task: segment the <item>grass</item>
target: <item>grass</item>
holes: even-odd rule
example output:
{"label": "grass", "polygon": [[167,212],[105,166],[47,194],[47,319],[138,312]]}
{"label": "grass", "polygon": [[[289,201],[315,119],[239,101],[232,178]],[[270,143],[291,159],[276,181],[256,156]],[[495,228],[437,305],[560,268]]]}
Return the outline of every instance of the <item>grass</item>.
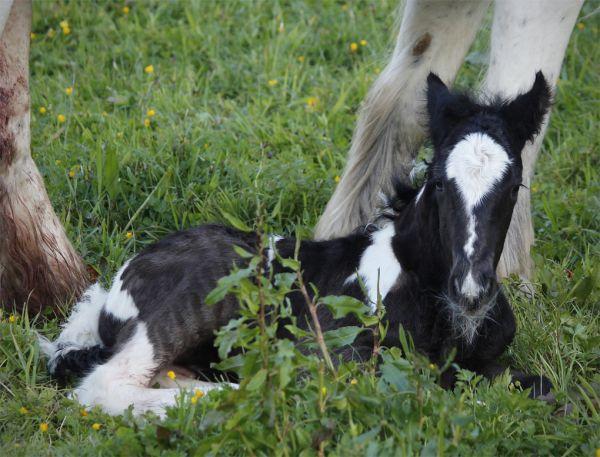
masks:
{"label": "grass", "polygon": [[[78,251],[103,278],[109,278],[128,257],[170,231],[209,221],[254,227],[259,213],[271,231],[309,236],[343,168],[359,104],[387,58],[393,28],[395,1],[334,3],[289,1],[283,2],[135,2],[127,14],[118,2],[35,2],[31,56],[32,150],[52,201]],[[507,378],[490,385],[462,372],[463,382],[455,392],[442,391],[434,383],[437,371],[412,353],[387,352],[381,379],[359,366],[347,365],[332,374],[324,373],[318,359],[304,360],[282,345],[273,346],[265,356],[271,367],[287,366],[295,374],[304,363],[308,374],[302,381],[275,367],[251,381],[252,390],[211,395],[194,405],[183,400],[163,424],[151,415],[137,421],[128,416],[111,418],[96,410],[82,412],[47,376],[35,343],[33,328],[50,335],[57,333],[59,320],[4,313],[0,327],[0,455],[165,455],[194,454],[309,455],[320,449],[333,455],[473,455],[598,455],[600,444],[600,220],[598,29],[597,14],[574,30],[560,78],[551,124],[545,139],[532,188],[536,232],[534,296],[522,297],[514,280],[507,284],[520,328],[507,357],[514,366],[547,375],[557,388],[557,405],[545,405],[509,388]],[[481,56],[489,34],[484,29],[458,79],[460,86],[472,86],[483,71]],[[66,36],[58,23],[67,19],[70,31]],[[585,6],[582,17],[593,11],[592,3]],[[357,52],[350,52],[351,42],[359,43]]]}

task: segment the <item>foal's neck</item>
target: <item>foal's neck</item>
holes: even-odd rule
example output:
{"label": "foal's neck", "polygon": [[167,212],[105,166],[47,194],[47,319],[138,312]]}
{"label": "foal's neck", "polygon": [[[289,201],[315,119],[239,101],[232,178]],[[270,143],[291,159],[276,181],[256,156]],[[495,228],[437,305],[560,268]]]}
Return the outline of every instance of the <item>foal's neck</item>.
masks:
{"label": "foal's neck", "polygon": [[393,241],[393,246],[396,256],[399,260],[405,272],[414,274],[425,287],[434,289],[446,281],[450,269],[448,265],[440,239],[436,203],[429,197],[427,192],[422,190],[417,198],[410,202],[401,210],[399,215],[395,218],[394,223],[396,234]]}

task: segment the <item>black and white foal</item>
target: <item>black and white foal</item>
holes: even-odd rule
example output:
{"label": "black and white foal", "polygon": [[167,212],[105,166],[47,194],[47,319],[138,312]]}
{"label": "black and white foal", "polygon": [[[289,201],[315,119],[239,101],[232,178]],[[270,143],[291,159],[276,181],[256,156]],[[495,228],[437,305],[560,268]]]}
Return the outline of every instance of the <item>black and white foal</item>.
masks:
{"label": "black and white foal", "polygon": [[[521,182],[523,146],[539,129],[550,102],[550,91],[541,72],[530,91],[512,100],[480,104],[465,95],[450,92],[436,75],[428,75],[427,105],[434,156],[424,185],[419,189],[398,189],[398,194],[389,201],[385,215],[375,224],[342,238],[325,241],[302,241],[299,252],[305,283],[313,283],[322,295],[349,295],[365,300],[374,310],[379,290],[390,329],[382,345],[399,346],[399,325],[411,333],[416,348],[436,363],[443,363],[452,349],[456,348],[456,363],[491,378],[505,370],[496,361],[513,339],[516,324],[510,305],[499,287],[495,272]],[[72,373],[83,377],[74,394],[84,405],[99,405],[110,414],[120,414],[131,405],[136,414],[150,409],[162,415],[166,406],[173,405],[181,387],[198,386],[206,390],[219,385],[188,379],[177,385],[164,383],[164,371],[173,366],[207,365],[217,359],[214,343],[214,331],[236,316],[239,307],[231,296],[214,306],[204,305],[204,298],[235,264],[244,264],[232,248],[236,245],[256,253],[259,236],[216,225],[207,225],[169,235],[132,258],[118,271],[108,293],[96,283],[76,307],[55,343],[42,339],[42,348],[49,357],[49,371],[59,378]],[[338,355],[347,358],[369,359],[373,350],[372,332],[366,331]],[[545,378],[513,372],[513,377],[536,395],[547,393],[551,385]],[[352,316],[335,320],[327,309],[319,307],[319,316],[323,330],[358,324]],[[300,294],[293,291],[289,296],[300,326],[306,326],[308,311]],[[272,246],[282,258],[294,256],[295,240],[275,237]],[[270,267],[279,272],[283,269],[269,252]],[[150,388],[158,378],[167,389]],[[443,383],[452,385],[452,373]]]}

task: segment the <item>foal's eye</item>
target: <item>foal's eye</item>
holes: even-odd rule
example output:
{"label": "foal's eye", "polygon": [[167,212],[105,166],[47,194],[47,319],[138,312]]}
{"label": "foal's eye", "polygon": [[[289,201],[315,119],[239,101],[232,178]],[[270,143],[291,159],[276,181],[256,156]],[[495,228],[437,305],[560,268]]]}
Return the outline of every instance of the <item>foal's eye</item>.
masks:
{"label": "foal's eye", "polygon": [[518,196],[519,190],[521,186],[522,185],[515,185],[517,186],[513,186],[513,187],[511,190],[511,195],[515,200]]}
{"label": "foal's eye", "polygon": [[434,183],[436,191],[441,192],[445,189],[444,188],[443,182],[439,181],[437,181]]}

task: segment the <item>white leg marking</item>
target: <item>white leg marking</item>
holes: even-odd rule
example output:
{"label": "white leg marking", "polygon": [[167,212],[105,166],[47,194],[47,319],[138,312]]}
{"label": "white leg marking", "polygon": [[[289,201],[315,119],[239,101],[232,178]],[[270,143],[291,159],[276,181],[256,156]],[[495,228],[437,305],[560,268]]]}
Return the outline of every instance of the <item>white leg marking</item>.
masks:
{"label": "white leg marking", "polygon": [[[158,384],[162,388],[173,388],[189,390],[200,389],[204,394],[212,390],[219,390],[227,386],[236,389],[239,387],[237,383],[221,382],[207,382],[196,379],[193,374],[182,373],[180,367],[170,367],[162,370],[156,375],[154,377],[150,383],[151,386]],[[166,374],[171,370],[176,373],[176,379],[172,379]]]}
{"label": "white leg marking", "polygon": [[[365,286],[368,297],[370,307],[372,312],[376,312],[378,290],[382,301],[396,283],[401,273],[401,267],[393,251],[392,244],[392,239],[395,234],[394,224],[390,223],[385,227],[378,231],[372,234],[372,244],[364,251],[359,264],[358,274],[361,278]],[[349,284],[357,279],[356,272],[346,279],[345,284]]]}
{"label": "white leg marking", "polygon": [[127,291],[122,289],[123,285],[121,277],[123,273],[128,266],[130,261],[128,260],[119,270],[115,276],[106,301],[105,311],[111,314],[118,319],[124,321],[138,316],[139,311],[135,304],[133,299]]}
{"label": "white leg marking", "polygon": [[62,330],[56,341],[52,342],[40,335],[38,337],[41,350],[48,358],[48,368],[50,372],[54,371],[55,365],[58,358],[63,355],[72,350],[95,346],[102,343],[98,331],[98,323],[100,312],[106,300],[107,292],[101,287],[99,283],[95,283],[86,290],[78,303],[74,306],[68,319],[62,326]]}
{"label": "white leg marking", "polygon": [[154,349],[148,338],[145,323],[138,323],[134,334],[123,346],[120,351],[103,364],[94,369],[75,390],[74,394],[80,403],[89,406],[99,405],[106,413],[113,415],[121,414],[132,404],[135,415],[150,410],[162,416],[166,407],[175,404],[179,389],[154,389],[147,387],[158,365],[154,358]]}

